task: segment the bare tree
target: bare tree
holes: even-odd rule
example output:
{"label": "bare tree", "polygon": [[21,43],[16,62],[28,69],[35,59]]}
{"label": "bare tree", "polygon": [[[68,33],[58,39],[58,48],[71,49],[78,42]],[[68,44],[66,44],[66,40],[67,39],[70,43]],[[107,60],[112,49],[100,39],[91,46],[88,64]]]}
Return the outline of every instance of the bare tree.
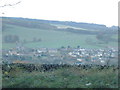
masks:
{"label": "bare tree", "polygon": [[13,6],[18,4],[22,2],[21,1],[11,4],[5,4],[1,6],[0,7],[1,8],[8,6]]}
{"label": "bare tree", "polygon": [[[6,0],[0,0],[0,7],[1,11],[0,9],[1,12],[3,8],[4,10],[5,7],[9,7],[17,5],[21,3],[22,1],[21,0],[17,1],[19,0],[15,1],[15,0],[14,1],[10,0],[6,1],[8,0],[4,1]],[[3,15],[6,13],[4,11],[0,13]]]}

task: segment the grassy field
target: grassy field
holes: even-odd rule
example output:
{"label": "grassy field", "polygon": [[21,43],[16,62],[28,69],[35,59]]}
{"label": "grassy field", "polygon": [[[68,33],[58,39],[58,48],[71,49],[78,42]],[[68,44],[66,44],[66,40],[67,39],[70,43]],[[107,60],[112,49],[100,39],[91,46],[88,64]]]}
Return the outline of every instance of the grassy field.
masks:
{"label": "grassy field", "polygon": [[37,71],[29,72],[23,68],[15,67],[9,72],[7,72],[3,73],[3,84],[2,82],[3,88],[118,88],[118,71],[113,71],[113,68],[106,69],[100,70],[98,70],[97,68],[87,69],[89,70],[79,68],[77,67],[72,67],[66,68],[68,67],[62,68],[58,68],[57,70],[42,72]]}
{"label": "grassy field", "polygon": [[[68,45],[72,47],[77,47],[79,44],[81,47],[90,48],[105,48],[107,46],[115,47],[117,46],[117,42],[111,42],[108,44],[101,44],[103,45],[96,44],[95,46],[94,42],[99,42],[99,40],[97,40],[95,35],[90,35],[80,34],[69,32],[62,31],[48,30],[38,29],[28,28],[12,25],[7,25],[11,28],[7,28],[7,30],[6,30],[2,33],[3,37],[6,35],[17,35],[19,36],[21,41],[25,40],[24,39],[30,43],[25,43],[24,46],[32,48],[46,47],[49,48],[61,48],[59,47],[63,46],[67,47]],[[14,43],[3,43],[3,48],[6,49],[15,47],[17,45]],[[42,41],[40,42],[30,42],[28,41],[32,41],[34,37],[37,38],[41,38]],[[92,44],[89,44],[88,41],[93,42]],[[115,35],[114,37],[116,37]]]}

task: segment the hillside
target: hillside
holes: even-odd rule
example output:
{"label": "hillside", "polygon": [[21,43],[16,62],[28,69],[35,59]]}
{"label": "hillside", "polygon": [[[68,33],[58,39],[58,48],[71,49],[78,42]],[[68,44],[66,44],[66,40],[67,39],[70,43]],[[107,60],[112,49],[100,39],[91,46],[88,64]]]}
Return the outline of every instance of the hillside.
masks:
{"label": "hillside", "polygon": [[[79,46],[87,48],[100,48],[113,47],[117,47],[117,32],[116,27],[113,27],[109,28],[104,25],[91,24],[85,23],[67,22],[57,21],[39,20],[35,19],[19,18],[17,18],[3,17],[3,27],[2,31],[3,43],[3,48],[5,49],[12,48],[17,46],[21,46],[33,48],[47,47],[48,48],[59,48],[63,46],[68,47],[66,46],[77,47],[79,44]],[[19,44],[7,42],[5,42],[6,39],[4,38],[9,37],[7,38],[11,37],[11,38],[14,36],[18,37],[19,40]],[[95,38],[97,37],[97,36],[101,38]],[[99,35],[100,33],[101,35],[101,36]],[[103,40],[102,37],[103,37],[104,37]],[[105,37],[107,39],[104,39]]]}

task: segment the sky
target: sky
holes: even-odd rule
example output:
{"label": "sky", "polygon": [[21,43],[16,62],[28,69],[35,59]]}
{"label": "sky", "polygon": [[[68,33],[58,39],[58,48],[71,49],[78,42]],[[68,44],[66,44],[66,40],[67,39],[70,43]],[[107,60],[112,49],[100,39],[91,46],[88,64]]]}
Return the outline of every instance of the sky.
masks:
{"label": "sky", "polygon": [[16,5],[12,6],[10,6],[0,7],[0,16],[13,17],[22,17],[27,18],[40,19],[51,20],[68,21],[83,22],[90,23],[103,24],[109,27],[114,25],[117,26],[118,26],[118,3],[120,0],[0,0],[0,6],[11,4],[15,4],[15,3],[20,1],[22,2]]}

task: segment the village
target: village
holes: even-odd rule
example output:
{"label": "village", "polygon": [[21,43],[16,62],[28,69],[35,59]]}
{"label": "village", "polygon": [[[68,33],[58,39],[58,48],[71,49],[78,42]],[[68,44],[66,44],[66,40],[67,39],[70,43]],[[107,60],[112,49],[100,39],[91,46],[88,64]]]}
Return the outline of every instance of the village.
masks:
{"label": "village", "polygon": [[68,64],[72,65],[75,64],[77,65],[82,64],[80,65],[89,64],[106,65],[114,65],[118,64],[118,50],[113,48],[105,49],[90,49],[78,47],[76,48],[72,48],[68,46],[67,48],[63,47],[59,48],[55,49],[57,48],[39,48],[35,49],[22,47],[13,48],[8,50],[2,50],[3,62],[6,63],[4,62],[11,63],[25,63],[42,64]]}

